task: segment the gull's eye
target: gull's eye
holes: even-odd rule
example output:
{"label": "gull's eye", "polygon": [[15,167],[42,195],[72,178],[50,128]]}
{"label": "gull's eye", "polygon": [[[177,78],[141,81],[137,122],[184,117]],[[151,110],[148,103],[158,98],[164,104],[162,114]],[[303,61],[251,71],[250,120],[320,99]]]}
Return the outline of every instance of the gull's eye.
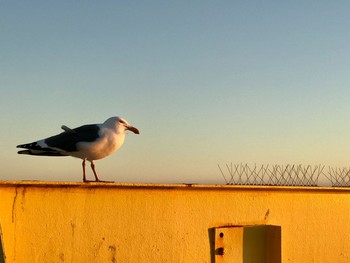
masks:
{"label": "gull's eye", "polygon": [[120,123],[125,124],[125,121],[123,120],[119,120]]}

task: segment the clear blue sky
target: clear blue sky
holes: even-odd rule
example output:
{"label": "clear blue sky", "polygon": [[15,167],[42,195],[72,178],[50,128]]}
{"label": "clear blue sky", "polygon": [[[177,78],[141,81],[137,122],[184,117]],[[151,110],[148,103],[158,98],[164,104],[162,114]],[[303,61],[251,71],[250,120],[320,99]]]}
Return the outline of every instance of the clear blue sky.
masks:
{"label": "clear blue sky", "polygon": [[0,1],[0,107],[1,111],[0,152],[1,168],[0,179],[81,181],[81,161],[70,157],[58,158],[24,156],[16,154],[16,145],[44,138],[59,133],[62,123],[72,128],[88,123],[99,123],[111,116],[121,115],[141,131],[139,137],[129,133],[122,148],[115,154],[96,162],[97,169],[103,179],[125,182],[158,182],[225,183],[216,165],[228,163],[273,164],[297,163],[348,166],[350,158],[350,24],[349,19],[350,1],[255,1],[17,1]]}

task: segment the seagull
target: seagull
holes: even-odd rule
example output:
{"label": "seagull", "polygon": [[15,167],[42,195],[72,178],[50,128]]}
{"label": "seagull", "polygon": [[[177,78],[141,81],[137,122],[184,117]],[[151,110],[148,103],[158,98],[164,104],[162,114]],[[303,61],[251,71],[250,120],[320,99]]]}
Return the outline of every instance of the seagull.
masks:
{"label": "seagull", "polygon": [[91,124],[85,125],[72,129],[64,125],[60,127],[65,131],[60,134],[30,143],[18,145],[17,148],[22,148],[27,149],[18,151],[19,154],[42,156],[70,156],[82,159],[83,177],[83,182],[92,182],[86,179],[86,173],[85,168],[87,159],[91,164],[91,168],[95,177],[95,182],[101,182],[96,172],[95,167],[94,160],[99,160],[111,154],[120,148],[124,142],[125,136],[127,130],[131,131],[136,134],[139,134],[139,130],[131,125],[124,119],[120,117],[111,117],[101,124]]}

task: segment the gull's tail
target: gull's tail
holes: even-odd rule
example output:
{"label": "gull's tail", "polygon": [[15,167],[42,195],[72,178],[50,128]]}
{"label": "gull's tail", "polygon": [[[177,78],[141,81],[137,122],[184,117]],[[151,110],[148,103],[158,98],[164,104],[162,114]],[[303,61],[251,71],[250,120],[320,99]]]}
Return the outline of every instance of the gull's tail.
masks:
{"label": "gull's tail", "polygon": [[27,150],[24,150],[18,151],[18,154],[34,155],[41,156],[66,156],[57,150],[45,147],[45,148],[40,146],[37,142],[34,142],[32,143],[17,145],[17,148],[23,148]]}

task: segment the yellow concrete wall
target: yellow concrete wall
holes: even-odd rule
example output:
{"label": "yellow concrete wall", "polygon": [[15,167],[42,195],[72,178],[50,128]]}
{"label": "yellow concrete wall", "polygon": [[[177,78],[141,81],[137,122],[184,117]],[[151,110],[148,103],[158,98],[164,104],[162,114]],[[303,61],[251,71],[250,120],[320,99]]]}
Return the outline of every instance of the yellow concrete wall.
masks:
{"label": "yellow concrete wall", "polygon": [[25,182],[0,182],[0,219],[6,262],[178,262],[211,262],[208,229],[229,225],[246,225],[259,224],[280,225],[282,230],[282,262],[290,263],[319,262],[350,262],[350,190],[346,189],[285,187],[256,187],[193,185],[154,185],[55,183]]}

